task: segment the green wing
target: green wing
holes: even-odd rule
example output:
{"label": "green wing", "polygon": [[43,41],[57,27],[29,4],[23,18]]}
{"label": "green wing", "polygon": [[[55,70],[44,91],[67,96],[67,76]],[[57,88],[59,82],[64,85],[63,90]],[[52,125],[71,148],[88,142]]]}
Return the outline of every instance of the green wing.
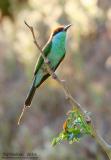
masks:
{"label": "green wing", "polygon": [[[43,57],[40,55],[35,66],[34,75],[36,75],[36,74],[40,68],[44,61]],[[43,49],[44,55],[47,56],[50,51],[52,43],[51,40],[47,42]]]}

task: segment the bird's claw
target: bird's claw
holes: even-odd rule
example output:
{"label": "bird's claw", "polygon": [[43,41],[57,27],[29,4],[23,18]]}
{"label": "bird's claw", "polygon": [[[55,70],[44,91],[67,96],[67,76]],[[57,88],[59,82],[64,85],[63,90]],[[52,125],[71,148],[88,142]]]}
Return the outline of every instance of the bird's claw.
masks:
{"label": "bird's claw", "polygon": [[50,62],[47,58],[45,61],[46,64],[50,64]]}

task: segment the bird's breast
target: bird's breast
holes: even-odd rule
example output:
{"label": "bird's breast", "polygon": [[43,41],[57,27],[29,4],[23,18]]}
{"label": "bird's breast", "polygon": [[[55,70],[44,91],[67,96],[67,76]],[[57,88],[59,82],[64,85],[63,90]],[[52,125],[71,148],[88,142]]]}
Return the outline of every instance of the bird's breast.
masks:
{"label": "bird's breast", "polygon": [[53,52],[57,53],[55,54],[60,54],[64,53],[66,44],[65,40],[66,41],[65,35],[63,34],[64,35],[59,34],[59,35],[53,38],[52,41],[52,48]]}
{"label": "bird's breast", "polygon": [[57,41],[52,41],[52,46],[50,52],[48,56],[49,61],[51,62],[51,66],[52,68],[56,68],[56,67],[58,64],[63,58],[65,54],[65,41],[63,41],[57,40],[59,41],[55,40]]}

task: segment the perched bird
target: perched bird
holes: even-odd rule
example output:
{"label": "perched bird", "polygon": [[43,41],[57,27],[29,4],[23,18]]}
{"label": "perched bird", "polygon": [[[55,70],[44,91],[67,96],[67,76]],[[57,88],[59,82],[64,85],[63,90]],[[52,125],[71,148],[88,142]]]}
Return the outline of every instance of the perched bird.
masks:
{"label": "perched bird", "polygon": [[[54,72],[59,65],[63,59],[65,55],[66,51],[66,33],[68,29],[71,25],[70,23],[69,25],[65,26],[61,26],[55,29],[52,33],[48,41],[44,47],[43,50],[44,55],[48,58],[49,61],[49,65]],[[45,65],[43,57],[40,55],[37,62],[35,66],[34,76],[33,80],[32,85],[26,98],[24,105],[29,107],[30,106],[34,95],[37,88],[50,76],[46,69],[46,65]]]}

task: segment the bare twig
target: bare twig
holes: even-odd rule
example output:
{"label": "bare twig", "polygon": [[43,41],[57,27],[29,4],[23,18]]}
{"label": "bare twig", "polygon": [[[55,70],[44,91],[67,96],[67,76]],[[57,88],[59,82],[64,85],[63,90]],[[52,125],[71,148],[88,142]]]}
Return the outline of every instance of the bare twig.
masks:
{"label": "bare twig", "polygon": [[[26,25],[30,30],[31,32],[33,37],[34,43],[39,50],[43,58],[45,63],[46,63],[47,70],[48,72],[52,77],[54,79],[60,84],[63,89],[67,99],[73,107],[77,108],[86,121],[87,123],[87,119],[90,120],[90,125],[92,126],[93,130],[92,136],[100,145],[107,154],[110,160],[111,160],[111,145],[107,144],[105,141],[97,132],[93,122],[92,121],[91,117],[89,116],[85,110],[71,95],[68,89],[63,81],[58,78],[58,77],[50,67],[48,62],[49,62],[47,58],[44,54],[36,39],[34,31],[32,26],[28,25],[26,21],[25,23]],[[24,113],[24,108],[23,111]]]}

